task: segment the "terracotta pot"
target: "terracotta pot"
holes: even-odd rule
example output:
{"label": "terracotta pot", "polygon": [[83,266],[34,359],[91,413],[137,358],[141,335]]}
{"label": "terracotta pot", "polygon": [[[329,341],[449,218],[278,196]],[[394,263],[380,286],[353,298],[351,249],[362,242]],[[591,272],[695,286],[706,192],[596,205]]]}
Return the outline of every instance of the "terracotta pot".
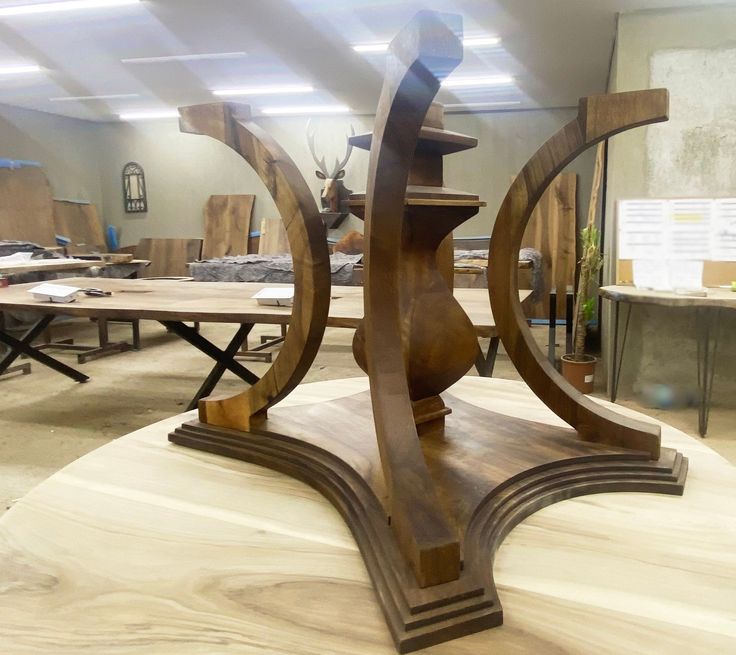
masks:
{"label": "terracotta pot", "polygon": [[566,380],[572,384],[577,389],[585,394],[592,393],[594,386],[594,376],[597,359],[589,355],[584,355],[584,361],[574,361],[571,354],[562,355],[562,373]]}

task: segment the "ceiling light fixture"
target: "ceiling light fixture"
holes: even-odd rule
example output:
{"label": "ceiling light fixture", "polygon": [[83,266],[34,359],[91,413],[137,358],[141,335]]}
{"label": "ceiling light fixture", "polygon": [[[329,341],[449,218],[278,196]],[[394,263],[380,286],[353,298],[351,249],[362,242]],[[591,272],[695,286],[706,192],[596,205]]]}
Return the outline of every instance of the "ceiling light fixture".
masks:
{"label": "ceiling light fixture", "polygon": [[264,95],[287,94],[312,93],[314,89],[309,85],[303,85],[294,84],[290,85],[278,85],[262,86],[246,87],[238,89],[233,89],[213,90],[212,93],[217,96],[247,96]]}
{"label": "ceiling light fixture", "polygon": [[500,44],[501,40],[499,37],[487,36],[477,36],[473,37],[467,37],[463,39],[463,43],[464,47],[473,48],[491,46],[496,46]]}
{"label": "ceiling light fixture", "polygon": [[151,57],[127,58],[120,61],[125,64],[139,64],[162,63],[184,61],[219,60],[234,59],[246,57],[248,53],[241,51],[237,52],[211,53],[159,56]]}
{"label": "ceiling light fixture", "polygon": [[[474,37],[467,37],[462,40],[464,47],[472,48],[488,46],[495,46],[500,44],[501,40],[499,37],[485,36],[476,36]],[[383,53],[388,51],[389,46],[389,42],[373,42],[375,43],[354,44],[351,46],[354,51],[360,53]]]}
{"label": "ceiling light fixture", "polygon": [[0,17],[49,13],[110,7],[137,4],[142,0],[66,0],[67,1],[37,3],[33,4],[17,5],[0,8]]}
{"label": "ceiling light fixture", "polygon": [[356,52],[361,53],[382,53],[387,51],[389,47],[389,43],[369,43],[365,44],[356,44],[352,45],[352,49]]}
{"label": "ceiling light fixture", "polygon": [[10,66],[0,66],[0,76],[7,75],[17,75],[22,74],[37,73],[42,71],[41,67],[37,65],[14,65]]}
{"label": "ceiling light fixture", "polygon": [[352,110],[348,106],[342,105],[317,105],[315,106],[295,106],[271,107],[261,108],[260,113],[267,115],[299,115],[322,114],[329,114],[348,113]]}
{"label": "ceiling light fixture", "polygon": [[75,96],[53,97],[49,99],[52,102],[85,101],[102,100],[130,99],[140,97],[139,94],[112,94],[108,95]]}
{"label": "ceiling light fixture", "polygon": [[119,114],[118,116],[121,121],[129,121],[150,120],[174,118],[179,118],[179,114],[178,110],[169,110],[158,110],[136,111]]}
{"label": "ceiling light fixture", "polygon": [[477,109],[513,106],[517,106],[522,104],[521,101],[507,101],[485,102],[466,103],[448,104],[443,105],[445,110],[454,110]]}
{"label": "ceiling light fixture", "polygon": [[492,86],[509,85],[514,83],[514,77],[507,75],[494,75],[492,76],[483,76],[448,78],[442,82],[442,86],[446,88],[460,88],[477,87]]}

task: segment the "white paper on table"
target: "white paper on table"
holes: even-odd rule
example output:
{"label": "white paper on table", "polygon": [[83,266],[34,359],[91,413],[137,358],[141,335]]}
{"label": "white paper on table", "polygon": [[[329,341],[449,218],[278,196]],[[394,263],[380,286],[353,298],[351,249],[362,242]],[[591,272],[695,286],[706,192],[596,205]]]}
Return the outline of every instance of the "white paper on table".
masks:
{"label": "white paper on table", "polygon": [[638,259],[632,262],[633,276],[634,285],[639,289],[649,289],[659,291],[667,291],[672,290],[670,279],[670,268],[667,261],[662,259],[658,260]]}
{"label": "white paper on table", "polygon": [[260,305],[281,306],[285,306],[289,307],[293,305],[294,293],[294,286],[282,287],[264,288],[252,296]]}
{"label": "white paper on table", "polygon": [[672,290],[677,291],[698,291],[703,289],[703,276],[704,262],[693,260],[668,261],[669,267],[669,280]]}
{"label": "white paper on table", "polygon": [[44,283],[28,290],[36,300],[42,301],[62,303],[68,303],[74,301],[77,295],[82,289],[75,287],[64,285],[48,283]]}

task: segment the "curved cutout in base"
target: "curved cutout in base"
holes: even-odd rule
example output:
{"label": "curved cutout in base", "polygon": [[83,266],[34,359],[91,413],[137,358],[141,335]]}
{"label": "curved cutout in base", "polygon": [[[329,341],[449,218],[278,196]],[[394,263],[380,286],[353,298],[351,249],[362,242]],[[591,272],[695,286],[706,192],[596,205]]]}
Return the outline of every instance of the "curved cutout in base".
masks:
{"label": "curved cutout in base", "polygon": [[502,624],[502,611],[493,580],[492,563],[495,553],[510,530],[530,514],[557,501],[592,493],[615,491],[642,491],[682,495],[688,461],[675,451],[663,448],[660,460],[652,461],[648,453],[581,441],[573,431],[491,413],[448,395],[444,400],[453,410],[444,431],[429,432],[421,440],[424,455],[446,515],[451,518],[462,547],[463,566],[459,580],[420,589],[390,530],[386,489],[376,443],[369,394],[365,393],[315,405],[272,409],[268,419],[248,433],[210,426],[197,422],[186,423],[169,436],[174,443],[262,465],[306,482],[333,503],[351,529],[361,551],[398,651],[408,652]]}

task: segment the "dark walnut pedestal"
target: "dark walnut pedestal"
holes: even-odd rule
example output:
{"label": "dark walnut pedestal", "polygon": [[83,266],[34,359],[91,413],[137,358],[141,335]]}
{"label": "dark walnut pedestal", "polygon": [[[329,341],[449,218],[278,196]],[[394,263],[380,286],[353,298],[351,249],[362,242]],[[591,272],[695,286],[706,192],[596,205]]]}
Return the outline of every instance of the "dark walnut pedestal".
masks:
{"label": "dark walnut pedestal", "polygon": [[452,397],[445,400],[453,412],[446,420],[445,429],[424,434],[420,443],[445,516],[449,516],[463,552],[462,571],[457,580],[420,589],[412,571],[400,553],[391,534],[386,486],[376,442],[369,392],[321,403],[273,409],[264,423],[249,433],[211,427],[197,421],[186,423],[169,435],[173,443],[262,465],[307,482],[332,502],[352,531],[359,546],[399,652],[406,652],[501,624],[502,611],[492,573],[493,556],[510,530],[530,514],[554,502],[586,494],[614,491],[646,491],[682,495],[688,460],[673,449],[663,449],[660,459],[653,462],[646,453],[581,441],[573,430],[492,413]]}

